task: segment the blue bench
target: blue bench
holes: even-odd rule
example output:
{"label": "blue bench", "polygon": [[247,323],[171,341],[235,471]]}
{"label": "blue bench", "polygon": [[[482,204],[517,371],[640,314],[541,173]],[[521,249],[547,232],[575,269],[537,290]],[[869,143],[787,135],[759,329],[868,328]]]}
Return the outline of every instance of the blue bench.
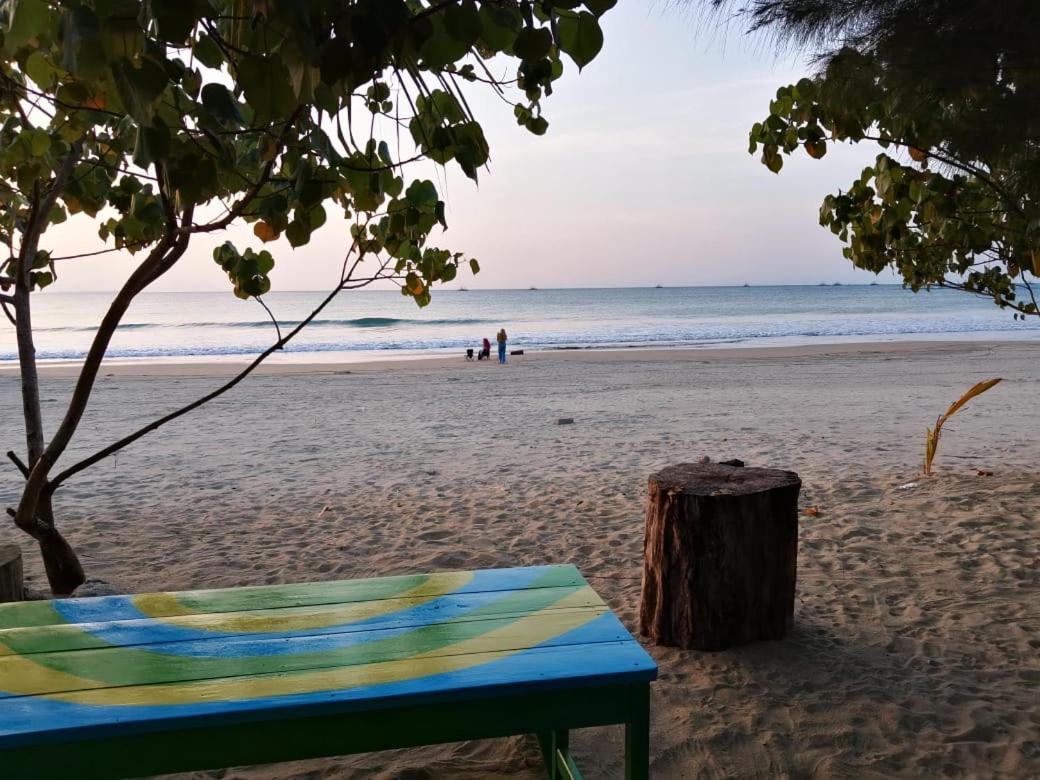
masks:
{"label": "blue bench", "polygon": [[528,733],[537,734],[551,779],[581,777],[568,748],[570,729],[624,723],[626,730],[625,777],[648,778],[649,684],[656,676],[656,665],[573,566],[545,566],[330,582],[34,602],[0,605],[0,766],[4,780],[58,778],[116,778],[298,759]]}

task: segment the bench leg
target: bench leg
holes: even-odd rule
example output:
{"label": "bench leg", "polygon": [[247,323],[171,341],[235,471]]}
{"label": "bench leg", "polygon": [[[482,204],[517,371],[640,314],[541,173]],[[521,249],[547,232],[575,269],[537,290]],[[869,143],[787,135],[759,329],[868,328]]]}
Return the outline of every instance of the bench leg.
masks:
{"label": "bench leg", "polygon": [[550,780],[581,780],[581,775],[570,754],[569,747],[569,732],[565,730],[554,730],[546,732],[542,732],[537,735],[548,774]]}
{"label": "bench leg", "polygon": [[625,725],[625,780],[648,780],[649,776],[649,684],[633,692],[630,718]]}

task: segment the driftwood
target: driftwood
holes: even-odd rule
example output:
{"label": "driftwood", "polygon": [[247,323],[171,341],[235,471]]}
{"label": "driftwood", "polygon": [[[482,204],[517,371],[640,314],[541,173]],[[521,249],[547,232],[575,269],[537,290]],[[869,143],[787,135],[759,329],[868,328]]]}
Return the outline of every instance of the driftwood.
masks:
{"label": "driftwood", "polygon": [[799,477],[794,472],[710,463],[674,465],[652,475],[649,481],[639,630],[657,644],[704,650],[717,650],[758,640],[782,638],[793,621],[797,547]]}
{"label": "driftwood", "polygon": [[12,545],[0,545],[0,603],[24,600],[24,588],[22,559],[19,547]]}

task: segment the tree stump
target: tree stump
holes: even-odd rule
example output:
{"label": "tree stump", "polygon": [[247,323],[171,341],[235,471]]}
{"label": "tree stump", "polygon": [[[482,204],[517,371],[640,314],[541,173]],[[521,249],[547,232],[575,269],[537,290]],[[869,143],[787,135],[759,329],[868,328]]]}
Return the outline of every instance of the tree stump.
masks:
{"label": "tree stump", "polygon": [[20,549],[13,545],[0,545],[0,603],[24,600],[24,589],[22,559]]}
{"label": "tree stump", "polygon": [[657,644],[715,651],[758,640],[782,638],[793,621],[797,550],[799,477],[795,472],[707,463],[673,465],[650,476],[647,505],[639,631]]}

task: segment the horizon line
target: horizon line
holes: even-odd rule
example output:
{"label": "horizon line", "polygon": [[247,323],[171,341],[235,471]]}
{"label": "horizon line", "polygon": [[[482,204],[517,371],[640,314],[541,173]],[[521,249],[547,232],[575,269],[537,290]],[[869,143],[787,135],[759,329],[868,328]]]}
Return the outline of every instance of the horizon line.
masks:
{"label": "horizon line", "polygon": [[[697,284],[623,285],[591,287],[576,286],[546,287],[533,286],[525,287],[446,287],[434,288],[434,292],[523,292],[577,290],[632,290],[655,289],[728,289],[792,287],[907,287],[904,283],[896,282],[822,282],[783,283]],[[144,290],[138,295],[185,294],[223,294],[233,292],[229,290]],[[275,294],[327,293],[329,288],[314,288],[312,289],[285,289],[269,291],[265,296]],[[51,294],[115,294],[114,290],[82,290],[68,291],[51,288]],[[369,293],[374,292],[391,293],[397,290],[391,289],[360,288],[348,292],[355,293]]]}

